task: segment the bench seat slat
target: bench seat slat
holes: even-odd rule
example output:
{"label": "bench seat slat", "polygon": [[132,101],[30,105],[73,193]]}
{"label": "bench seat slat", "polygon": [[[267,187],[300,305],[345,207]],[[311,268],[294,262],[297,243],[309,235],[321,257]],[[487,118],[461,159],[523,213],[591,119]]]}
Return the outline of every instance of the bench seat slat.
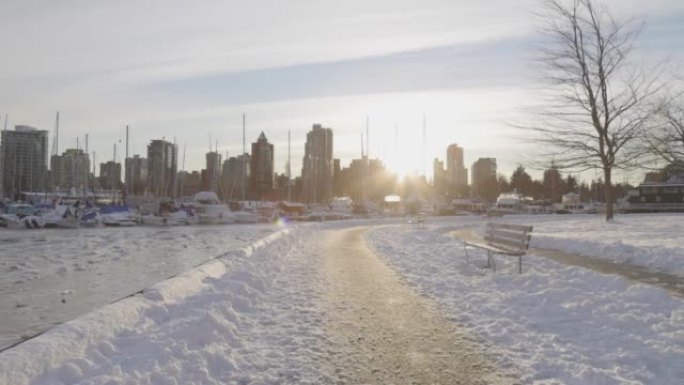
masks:
{"label": "bench seat slat", "polygon": [[500,254],[514,256],[518,256],[526,254],[524,251],[516,250],[511,250],[494,246],[489,244],[473,242],[465,242],[465,245],[479,248],[491,251]]}

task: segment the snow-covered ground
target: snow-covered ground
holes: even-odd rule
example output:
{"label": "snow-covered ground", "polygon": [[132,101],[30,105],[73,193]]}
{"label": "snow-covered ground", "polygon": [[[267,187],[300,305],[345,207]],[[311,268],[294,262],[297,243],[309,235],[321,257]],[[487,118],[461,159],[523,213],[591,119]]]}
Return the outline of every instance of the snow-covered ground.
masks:
{"label": "snow-covered ground", "polygon": [[[521,369],[521,383],[554,384],[680,384],[684,376],[684,301],[662,289],[635,283],[623,278],[565,265],[540,257],[526,256],[524,260],[524,274],[518,276],[514,258],[497,257],[498,271],[494,273],[481,267],[485,263],[482,252],[467,265],[461,242],[450,237],[449,230],[463,226],[481,226],[484,220],[455,218],[435,221],[425,231],[404,226],[379,228],[370,234],[370,245],[414,288],[440,304],[444,312],[478,336],[489,345],[492,357],[502,368],[516,367]],[[681,216],[621,217],[616,224],[604,224],[590,217],[576,218],[555,216],[544,218],[541,226],[536,217],[516,218],[520,222],[537,221],[533,238],[541,232],[555,236],[554,247],[571,251],[569,245],[585,244],[587,254],[606,253],[618,257],[626,242],[633,242],[633,254],[640,254],[639,248],[661,247],[662,240],[672,236],[673,230],[664,233],[665,223],[675,224]],[[660,267],[663,260],[672,265],[680,256],[669,256],[662,252],[643,265]],[[681,250],[684,245],[671,241],[669,250]],[[610,230],[604,239],[600,233],[604,229]],[[545,239],[540,243],[552,247]]]}
{"label": "snow-covered ground", "polygon": [[532,239],[532,247],[555,249],[577,254],[645,267],[650,270],[664,272],[684,277],[684,214],[630,214],[628,215],[618,215],[614,221],[608,222],[600,215],[560,215],[538,216],[508,216],[502,219],[506,222],[531,224],[535,226]]}
{"label": "snow-covered ground", "polygon": [[[487,219],[472,217],[430,218],[424,229],[391,221],[361,221],[303,225],[276,232],[255,246],[228,254],[135,295],[64,324],[0,354],[0,384],[235,384],[340,383],[334,364],[342,352],[333,343],[325,324],[324,293],[329,290],[323,269],[322,242],[325,231],[360,225],[372,226],[367,238],[370,246],[412,288],[434,302],[447,318],[471,333],[501,370],[519,376],[522,384],[680,384],[684,374],[684,300],[662,289],[533,256],[525,256],[524,273],[518,276],[513,260],[497,257],[498,271],[494,273],[481,267],[485,259],[476,257],[466,265],[463,248],[450,232],[461,227],[481,228]],[[588,238],[600,244],[607,253],[623,244],[613,243],[619,236],[584,235],[600,231],[603,222],[594,217],[551,216],[503,218],[535,225],[535,235],[568,236],[561,245],[582,243]],[[660,234],[664,220],[676,223],[678,216],[633,217],[638,226],[630,224],[632,217],[622,216],[612,227],[625,239],[642,238],[638,247],[659,246],[663,237],[650,237],[652,245],[643,240],[643,234]],[[671,248],[677,250],[673,238]]]}

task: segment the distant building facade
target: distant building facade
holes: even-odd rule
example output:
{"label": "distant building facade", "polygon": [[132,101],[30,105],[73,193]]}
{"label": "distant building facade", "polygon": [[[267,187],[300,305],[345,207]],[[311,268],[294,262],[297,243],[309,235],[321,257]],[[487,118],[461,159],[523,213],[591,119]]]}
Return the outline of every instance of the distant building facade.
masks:
{"label": "distant building facade", "polygon": [[217,152],[208,152],[205,156],[206,162],[206,166],[202,173],[202,187],[203,191],[209,191],[218,192],[219,188],[219,183],[221,175],[221,162],[222,156]]}
{"label": "distant building facade", "polygon": [[468,175],[467,170],[464,166],[464,149],[456,144],[451,144],[447,149],[446,169],[447,181],[451,195],[458,195],[468,186]]}
{"label": "distant building facade", "polygon": [[122,187],[122,164],[113,161],[109,161],[105,163],[100,163],[100,178],[99,176],[100,188],[106,190],[120,190]]}
{"label": "distant building facade", "polygon": [[175,182],[177,170],[177,153],[175,145],[165,140],[152,140],[147,149],[148,169],[148,189],[151,194],[158,197],[170,197],[174,195],[175,189]]}
{"label": "distant building facade", "polygon": [[127,193],[134,195],[144,195],[147,186],[148,172],[148,160],[137,155],[135,155],[131,158],[126,158],[125,163],[125,176],[126,180],[125,183],[127,187]]}
{"label": "distant building facade", "polygon": [[61,155],[53,155],[50,162],[52,191],[68,191],[74,188],[78,191],[92,188],[89,181],[90,175],[90,160],[89,155],[80,149],[68,149]]}
{"label": "distant building facade", "polygon": [[201,191],[202,185],[201,173],[197,171],[179,171],[176,178],[178,185],[178,195],[185,197],[193,197],[197,193]]}
{"label": "distant building facade", "polygon": [[47,131],[34,128],[29,126],[17,125],[14,131],[8,130],[3,130],[0,137],[0,173],[2,177],[0,178],[2,197],[13,198],[20,192],[44,192],[47,187],[47,157],[48,135]]}
{"label": "distant building facade", "polygon": [[267,199],[274,189],[274,146],[269,143],[264,133],[262,131],[257,141],[252,144],[250,185],[252,198],[258,200]]}
{"label": "distant building facade", "polygon": [[223,163],[221,178],[222,188],[222,194],[225,201],[234,200],[241,200],[246,199],[250,196],[249,187],[251,162],[251,158],[249,154],[245,154],[235,157],[231,157],[225,160]]}
{"label": "distant building facade", "polygon": [[347,196],[356,202],[362,202],[368,200],[383,203],[385,196],[395,193],[396,181],[396,177],[387,171],[383,163],[378,159],[369,159],[366,155],[359,159],[353,159],[348,168],[342,168],[336,177],[342,187],[340,196]]}
{"label": "distant building facade", "polygon": [[471,168],[472,184],[472,194],[475,196],[481,196],[485,185],[489,181],[493,180],[496,181],[497,165],[495,158],[480,158],[475,162],[474,162]]}
{"label": "distant building facade", "polygon": [[305,154],[303,159],[302,174],[303,187],[302,194],[302,200],[306,202],[328,202],[332,200],[333,180],[333,131],[329,128],[324,128],[319,124],[314,124],[312,130],[307,133],[307,138],[305,146]]}
{"label": "distant building facade", "polygon": [[447,184],[447,176],[446,171],[444,167],[444,162],[438,159],[434,159],[433,164],[433,185],[435,190],[435,194],[439,196],[443,196],[448,193]]}

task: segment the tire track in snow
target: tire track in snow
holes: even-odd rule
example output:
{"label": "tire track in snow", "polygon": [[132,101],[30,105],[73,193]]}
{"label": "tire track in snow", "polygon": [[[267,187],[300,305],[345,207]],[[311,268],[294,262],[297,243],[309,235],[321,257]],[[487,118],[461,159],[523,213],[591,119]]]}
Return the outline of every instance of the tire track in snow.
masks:
{"label": "tire track in snow", "polygon": [[335,362],[337,373],[345,383],[400,384],[496,384],[510,382],[500,377],[493,366],[489,364],[475,343],[469,340],[455,329],[455,325],[445,320],[428,301],[412,292],[366,245],[364,235],[368,228],[353,228],[328,233],[325,245],[325,268],[328,279],[327,302],[327,328],[330,339],[339,347]]}

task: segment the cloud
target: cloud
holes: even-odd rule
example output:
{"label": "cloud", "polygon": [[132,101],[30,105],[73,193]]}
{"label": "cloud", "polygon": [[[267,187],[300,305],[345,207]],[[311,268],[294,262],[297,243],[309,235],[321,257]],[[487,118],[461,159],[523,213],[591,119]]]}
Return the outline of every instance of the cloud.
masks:
{"label": "cloud", "polygon": [[[189,164],[199,169],[207,133],[212,132],[232,152],[238,149],[241,111],[247,111],[251,124],[267,131],[269,139],[282,141],[287,130],[298,130],[298,138],[317,120],[349,134],[341,153],[356,154],[357,134],[366,116],[379,109],[402,108],[414,115],[396,119],[408,128],[429,101],[451,100],[442,116],[432,110],[434,129],[464,126],[484,132],[496,131],[511,110],[510,105],[523,97],[526,72],[526,42],[534,38],[535,22],[531,15],[541,2],[536,0],[513,1],[427,0],[322,1],[316,0],[267,1],[172,0],[72,1],[4,0],[0,5],[0,46],[4,55],[0,65],[0,105],[13,121],[51,129],[56,109],[63,111],[62,135],[71,139],[89,132],[98,154],[111,154],[111,143],[120,140],[126,123],[134,128],[136,152],[144,152],[147,139],[164,136],[188,142],[188,158],[197,155]],[[648,15],[643,48],[665,53],[674,46],[681,50],[684,3],[666,0],[611,0],[612,8],[626,15]],[[481,103],[501,103],[488,109],[469,103],[467,95]],[[391,118],[380,124],[393,127]],[[444,140],[462,140],[445,134]]]}

